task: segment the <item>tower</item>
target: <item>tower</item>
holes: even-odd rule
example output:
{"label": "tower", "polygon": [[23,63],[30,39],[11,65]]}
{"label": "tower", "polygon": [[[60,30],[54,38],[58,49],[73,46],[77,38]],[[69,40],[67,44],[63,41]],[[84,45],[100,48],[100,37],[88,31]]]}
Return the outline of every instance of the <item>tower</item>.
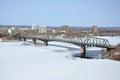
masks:
{"label": "tower", "polygon": [[97,25],[93,25],[92,28],[92,33],[98,33],[98,29]]}

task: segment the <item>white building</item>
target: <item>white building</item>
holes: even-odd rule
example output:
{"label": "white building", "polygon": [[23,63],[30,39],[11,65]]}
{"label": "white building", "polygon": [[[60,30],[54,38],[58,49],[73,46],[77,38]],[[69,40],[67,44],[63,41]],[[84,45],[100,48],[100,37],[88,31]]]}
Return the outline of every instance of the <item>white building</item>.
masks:
{"label": "white building", "polygon": [[8,29],[8,33],[11,35],[15,35],[16,34],[16,30],[13,26],[11,29]]}
{"label": "white building", "polygon": [[34,30],[38,29],[36,28],[38,27],[34,24],[33,23],[31,29]]}
{"label": "white building", "polygon": [[47,30],[46,26],[42,25],[39,27],[39,33],[46,33],[47,31]]}

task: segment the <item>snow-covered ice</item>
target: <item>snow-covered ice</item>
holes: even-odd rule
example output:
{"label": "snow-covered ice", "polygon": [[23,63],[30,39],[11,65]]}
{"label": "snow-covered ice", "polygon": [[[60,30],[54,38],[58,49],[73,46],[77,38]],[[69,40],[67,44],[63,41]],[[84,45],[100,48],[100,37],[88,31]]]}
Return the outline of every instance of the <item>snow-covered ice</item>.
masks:
{"label": "snow-covered ice", "polygon": [[105,36],[95,36],[99,38],[108,39],[108,40],[110,44],[111,45],[116,46],[114,45],[120,44],[120,36],[112,36],[114,37],[107,36],[103,37]]}
{"label": "snow-covered ice", "polygon": [[[26,42],[0,42],[0,80],[120,80],[120,76],[119,78],[120,72],[120,62],[106,59],[84,59],[72,57],[73,54],[78,53],[79,53],[80,49],[79,47],[72,44],[67,43],[55,42],[49,42],[49,46],[43,46],[41,41],[36,41],[40,44],[34,45],[29,41]],[[90,46],[87,50],[88,55],[90,55],[90,53],[94,56],[92,53],[95,53],[99,54],[98,52],[102,49],[100,48],[90,48]],[[117,37],[118,40],[111,38],[112,44],[116,44],[120,42],[120,37]],[[109,39],[108,36],[107,39]]]}

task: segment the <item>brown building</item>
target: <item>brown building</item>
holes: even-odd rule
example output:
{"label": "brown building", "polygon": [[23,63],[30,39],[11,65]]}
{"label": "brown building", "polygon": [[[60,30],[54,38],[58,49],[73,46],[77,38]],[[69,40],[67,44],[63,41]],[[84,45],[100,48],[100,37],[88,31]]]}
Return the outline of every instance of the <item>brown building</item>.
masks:
{"label": "brown building", "polygon": [[98,33],[98,30],[97,25],[93,25],[92,28],[92,33]]}

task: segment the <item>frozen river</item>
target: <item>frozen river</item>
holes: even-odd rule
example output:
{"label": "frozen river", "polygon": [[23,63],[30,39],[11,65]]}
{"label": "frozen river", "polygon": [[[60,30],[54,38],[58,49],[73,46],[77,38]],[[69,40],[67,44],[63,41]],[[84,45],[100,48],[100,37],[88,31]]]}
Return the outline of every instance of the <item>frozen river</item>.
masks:
{"label": "frozen river", "polygon": [[[120,62],[106,59],[84,59],[76,57],[73,57],[72,55],[80,53],[80,49],[79,47],[72,44],[67,43],[55,42],[50,42],[48,46],[43,46],[41,41],[36,42],[39,44],[35,45],[34,45],[29,41],[26,42],[0,42],[0,80],[120,80],[119,73],[120,75]],[[100,54],[101,48],[92,47],[88,47],[90,48],[87,48],[87,55],[90,56],[92,55],[93,56],[97,58],[101,56]],[[112,44],[115,45],[120,43],[120,37],[102,37],[109,40],[111,45]]]}

